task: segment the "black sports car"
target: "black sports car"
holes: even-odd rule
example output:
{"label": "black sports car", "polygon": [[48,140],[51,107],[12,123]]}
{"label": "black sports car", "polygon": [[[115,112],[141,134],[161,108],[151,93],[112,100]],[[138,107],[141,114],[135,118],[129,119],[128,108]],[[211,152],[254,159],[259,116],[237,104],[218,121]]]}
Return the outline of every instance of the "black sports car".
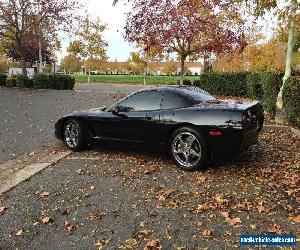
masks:
{"label": "black sports car", "polygon": [[165,87],[157,87],[141,90],[126,97],[110,107],[100,108],[85,111],[73,112],[59,119],[55,125],[55,134],[57,138],[63,140],[68,148],[74,151],[80,150],[98,140],[118,140],[132,142],[144,142],[156,145],[164,145],[177,165],[183,169],[192,171],[201,168],[209,158],[225,153],[237,153],[255,143],[263,125],[264,117],[263,106],[258,102],[244,102],[229,100],[218,100],[199,88],[184,86],[167,86]]}

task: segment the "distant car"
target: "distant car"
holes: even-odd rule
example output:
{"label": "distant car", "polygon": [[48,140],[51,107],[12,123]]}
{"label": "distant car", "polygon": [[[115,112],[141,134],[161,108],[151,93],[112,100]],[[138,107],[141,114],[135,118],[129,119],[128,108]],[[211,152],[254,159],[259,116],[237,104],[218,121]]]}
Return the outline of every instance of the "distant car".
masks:
{"label": "distant car", "polygon": [[258,135],[262,128],[264,120],[263,106],[258,102],[244,102],[229,100],[218,100],[199,88],[184,86],[168,86],[166,87],[156,87],[142,90],[127,96],[110,107],[101,108],[71,113],[59,119],[55,125],[55,134],[57,138],[63,140],[68,148],[74,151],[79,151],[95,141],[110,140],[150,143],[155,146],[165,145],[172,158],[179,167],[185,170],[192,171],[200,168],[205,165],[206,160],[217,155],[227,153],[237,153],[247,148],[256,142]]}

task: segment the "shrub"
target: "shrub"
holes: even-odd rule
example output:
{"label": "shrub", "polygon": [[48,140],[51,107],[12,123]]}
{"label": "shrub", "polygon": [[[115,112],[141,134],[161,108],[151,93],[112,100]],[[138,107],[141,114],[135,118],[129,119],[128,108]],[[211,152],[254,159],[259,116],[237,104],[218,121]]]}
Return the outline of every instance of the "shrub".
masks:
{"label": "shrub", "polygon": [[28,88],[32,87],[33,83],[31,79],[28,78],[28,76],[22,75],[17,75],[16,78],[16,86],[19,87],[24,87]]}
{"label": "shrub", "polygon": [[9,87],[15,87],[16,85],[16,78],[13,76],[14,77],[10,77],[6,79],[6,86]]}
{"label": "shrub", "polygon": [[247,86],[246,82],[247,78],[247,72],[232,73],[216,73],[212,72],[214,73],[204,73],[200,75],[200,79],[195,81],[194,80],[194,85],[201,88],[214,95],[240,96],[246,96],[247,92]]}
{"label": "shrub", "polygon": [[68,75],[50,74],[51,75],[43,74],[36,74],[33,79],[33,85],[35,88],[50,89],[58,89],[62,90],[67,89],[73,89],[75,84],[75,78]]}
{"label": "shrub", "polygon": [[7,77],[5,74],[0,74],[0,86],[5,85],[6,85],[6,81]]}
{"label": "shrub", "polygon": [[50,89],[51,87],[50,78],[49,80],[49,75],[45,74],[35,74],[33,78],[33,87],[39,89]]}
{"label": "shrub", "polygon": [[53,90],[54,89],[60,89],[71,90],[74,88],[75,82],[75,78],[68,75],[51,74],[53,75],[49,75],[50,82],[51,82]]}
{"label": "shrub", "polygon": [[[184,79],[183,81],[183,85],[190,86],[192,86],[192,81],[188,79]],[[178,84],[180,84],[180,80],[179,79]]]}
{"label": "shrub", "polygon": [[247,81],[247,96],[253,99],[262,100],[263,96],[263,90],[261,82],[261,73],[252,72],[254,73],[249,73],[247,76],[246,83]]}
{"label": "shrub", "polygon": [[291,124],[300,128],[300,77],[291,77],[287,82],[284,87],[283,92],[283,100],[285,113],[287,121],[291,123]]}
{"label": "shrub", "polygon": [[283,75],[278,73],[266,72],[264,72],[260,74],[261,82],[263,90],[263,104],[265,109],[271,116],[275,116],[276,114],[276,103],[278,94],[282,85],[282,81]]}

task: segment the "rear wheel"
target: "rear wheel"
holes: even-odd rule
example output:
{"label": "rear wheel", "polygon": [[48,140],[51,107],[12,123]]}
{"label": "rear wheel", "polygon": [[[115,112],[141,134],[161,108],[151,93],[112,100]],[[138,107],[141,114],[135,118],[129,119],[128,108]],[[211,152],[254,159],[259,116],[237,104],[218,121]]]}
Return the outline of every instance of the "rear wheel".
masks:
{"label": "rear wheel", "polygon": [[187,171],[194,171],[199,169],[203,167],[204,165],[207,153],[207,147],[202,135],[192,128],[188,127],[183,127],[176,130],[172,135],[170,139],[169,148],[170,154],[172,158],[175,162],[177,166]]}
{"label": "rear wheel", "polygon": [[85,144],[82,127],[79,121],[78,121],[74,119],[69,119],[64,125],[64,140],[65,144],[69,149],[73,151],[77,151],[81,150],[86,146]]}

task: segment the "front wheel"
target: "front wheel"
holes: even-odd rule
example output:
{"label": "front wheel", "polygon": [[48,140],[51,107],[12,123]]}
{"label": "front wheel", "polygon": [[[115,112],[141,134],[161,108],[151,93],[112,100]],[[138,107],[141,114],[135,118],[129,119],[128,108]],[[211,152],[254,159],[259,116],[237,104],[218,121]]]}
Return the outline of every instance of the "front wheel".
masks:
{"label": "front wheel", "polygon": [[188,127],[183,127],[176,130],[172,135],[170,139],[169,148],[170,154],[177,166],[178,166],[184,170],[189,171],[194,171],[199,169],[203,167],[204,165],[207,153],[207,147],[202,135],[192,128]]}
{"label": "front wheel", "polygon": [[67,120],[64,126],[64,142],[67,147],[71,150],[74,151],[78,151],[84,148],[85,144],[82,127],[81,128],[80,122],[74,119]]}

